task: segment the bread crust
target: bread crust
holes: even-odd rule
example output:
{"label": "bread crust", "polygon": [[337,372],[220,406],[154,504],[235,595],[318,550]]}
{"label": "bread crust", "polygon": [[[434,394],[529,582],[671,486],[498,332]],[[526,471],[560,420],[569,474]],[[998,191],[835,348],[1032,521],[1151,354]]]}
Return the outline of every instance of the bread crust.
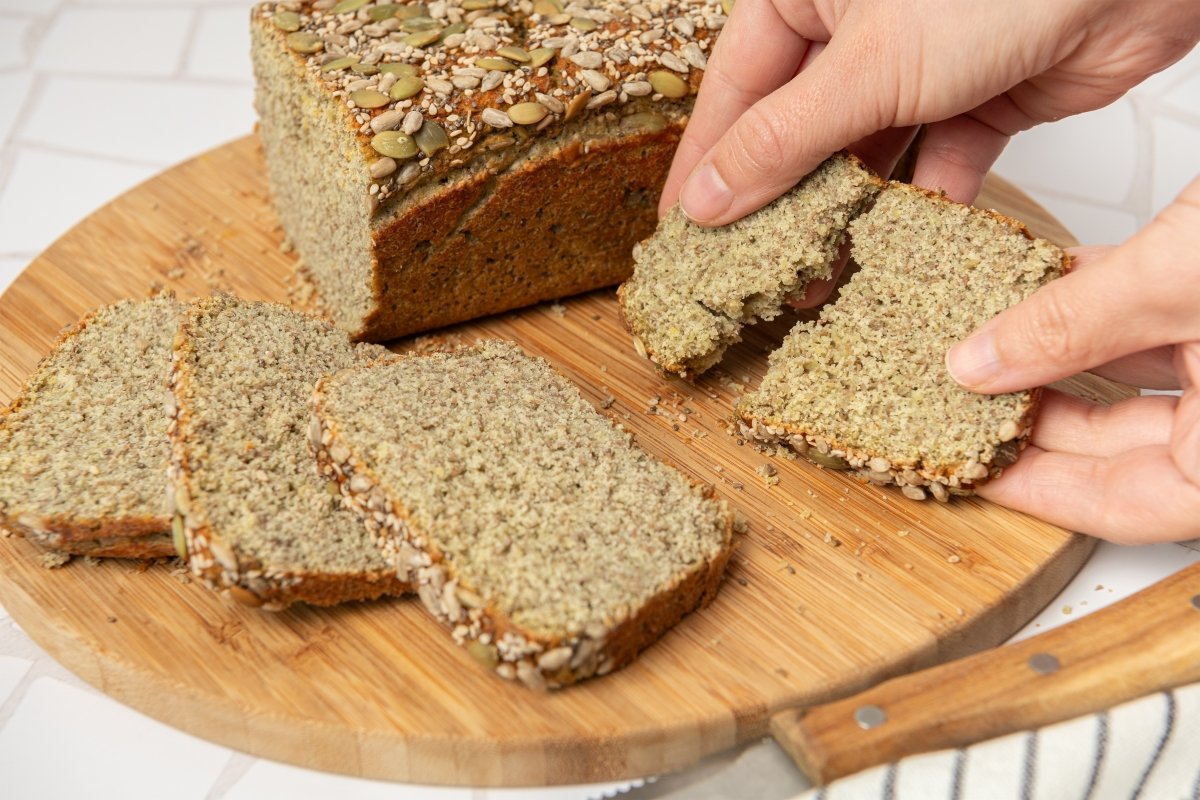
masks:
{"label": "bread crust", "polygon": [[[0,527],[27,538],[42,547],[73,555],[122,558],[147,559],[172,556],[176,553],[170,537],[170,517],[165,511],[160,515],[135,515],[113,518],[96,518],[43,514],[37,511],[12,508],[0,498]],[[20,393],[0,414],[0,428],[5,427],[12,416],[24,406],[30,386],[38,380],[56,353],[67,341],[80,335],[104,309],[100,307],[88,313],[77,322],[63,330],[52,345],[50,353],[41,359]]]}
{"label": "bread crust", "polygon": [[[296,602],[325,606],[353,600],[373,600],[385,595],[405,595],[411,588],[389,569],[333,574],[310,571],[272,568],[255,559],[238,554],[209,520],[194,490],[194,478],[190,465],[194,426],[190,409],[194,401],[193,376],[185,365],[193,347],[187,332],[191,322],[186,315],[172,345],[168,434],[171,446],[171,457],[168,469],[168,508],[183,540],[191,572],[213,589],[236,602],[270,611],[279,611]],[[326,325],[328,321],[313,315],[305,315]],[[200,300],[197,306],[214,300]]]}
{"label": "bread crust", "polygon": [[[733,515],[726,509],[724,516],[724,547],[712,558],[701,562],[636,609],[603,625],[594,624],[572,637],[546,637],[518,626],[500,610],[486,604],[424,532],[412,522],[407,508],[386,495],[378,477],[345,443],[324,409],[324,378],[316,385],[311,403],[310,445],[322,474],[337,483],[346,502],[363,516],[386,558],[394,564],[401,578],[414,586],[424,606],[478,662],[501,677],[540,690],[565,687],[592,676],[602,676],[627,664],[690,611],[706,606],[716,595],[732,550]],[[705,497],[713,498],[712,487],[705,487]]]}

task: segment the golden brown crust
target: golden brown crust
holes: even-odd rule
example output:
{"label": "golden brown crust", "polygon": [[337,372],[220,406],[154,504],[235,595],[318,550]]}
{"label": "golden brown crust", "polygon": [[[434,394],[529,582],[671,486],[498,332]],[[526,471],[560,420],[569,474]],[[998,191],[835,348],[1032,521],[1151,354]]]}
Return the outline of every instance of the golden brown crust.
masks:
{"label": "golden brown crust", "polygon": [[[394,563],[403,580],[414,586],[424,605],[476,659],[505,679],[518,680],[529,688],[548,689],[565,687],[592,676],[606,674],[625,665],[691,611],[706,606],[715,597],[734,547],[732,540],[733,516],[727,510],[724,520],[724,547],[710,560],[702,562],[622,619],[613,619],[603,626],[590,626],[574,638],[547,637],[521,627],[502,612],[481,602],[473,587],[461,580],[454,565],[412,520],[407,509],[385,494],[376,473],[347,448],[344,460],[334,460],[332,450],[340,438],[335,424],[323,413],[325,378],[316,385],[311,402],[310,445],[322,475],[336,481],[349,505],[359,511],[375,536],[382,552]],[[715,497],[711,486],[705,487],[705,497]],[[365,368],[388,362],[381,360]]]}

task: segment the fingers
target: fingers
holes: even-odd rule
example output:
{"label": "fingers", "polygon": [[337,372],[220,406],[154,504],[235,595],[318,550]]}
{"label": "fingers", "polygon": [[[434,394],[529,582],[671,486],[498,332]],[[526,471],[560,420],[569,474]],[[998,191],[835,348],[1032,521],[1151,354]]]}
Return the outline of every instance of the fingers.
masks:
{"label": "fingers", "polygon": [[782,194],[833,152],[888,125],[890,118],[877,94],[879,83],[888,80],[855,42],[852,32],[839,31],[839,35],[809,67],[787,84],[744,111],[728,131],[720,137],[683,184],[678,198],[688,218],[705,225],[723,225],[756,209]]}
{"label": "fingers", "polygon": [[1030,442],[1042,450],[1102,457],[1114,456],[1129,450],[1152,445],[1166,445],[1171,441],[1173,418],[1178,401],[1175,396],[1156,396],[1138,397],[1110,406],[1099,405],[1053,390],[1046,390]]}
{"label": "fingers", "polygon": [[949,198],[959,203],[970,204],[976,199],[986,175],[1008,141],[1010,136],[969,115],[962,115],[929,125],[918,155],[913,180],[914,184],[936,191],[944,191]]}
{"label": "fingers", "polygon": [[906,126],[885,129],[861,139],[846,148],[879,175],[886,177],[892,174],[900,158],[913,140],[920,126]]}
{"label": "fingers", "polygon": [[1094,263],[1047,284],[1029,298],[995,317],[947,353],[947,368],[962,386],[974,391],[992,393],[1012,391],[1048,383],[1128,355],[1164,345],[1200,339],[1200,266],[1196,254],[1200,244],[1200,179],[1196,180],[1144,230]]}
{"label": "fingers", "polygon": [[659,211],[660,215],[676,203],[681,185],[701,158],[749,107],[790,80],[802,65],[810,43],[782,19],[771,0],[743,0],[728,21],[709,60],[691,120],[679,144],[660,200]]}
{"label": "fingers", "polygon": [[1159,390],[1175,390],[1181,388],[1173,363],[1173,358],[1176,347],[1164,346],[1119,358],[1090,370],[1091,373],[1104,378],[1140,388]]}
{"label": "fingers", "polygon": [[978,493],[991,501],[1024,512],[1060,526],[1127,545],[1192,538],[1200,535],[1200,487],[1186,479],[1176,468],[1167,445],[1151,445],[1106,458],[1070,453],[1048,452],[1034,446],[1026,449],[1017,463],[1007,469],[1001,477],[978,488]]}
{"label": "fingers", "polygon": [[1177,468],[1192,482],[1200,486],[1200,342],[1192,342],[1177,348],[1176,361],[1178,371],[1185,389],[1179,401],[1171,443],[1171,453]]}

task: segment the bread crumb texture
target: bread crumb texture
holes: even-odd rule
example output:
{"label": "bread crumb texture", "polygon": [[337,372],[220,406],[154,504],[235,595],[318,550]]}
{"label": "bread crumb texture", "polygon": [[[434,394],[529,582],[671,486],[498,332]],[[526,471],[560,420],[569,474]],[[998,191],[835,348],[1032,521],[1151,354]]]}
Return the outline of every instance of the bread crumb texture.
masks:
{"label": "bread crumb texture", "polygon": [[[1055,244],[1031,237],[1021,224],[989,211],[969,208],[908,185],[893,183],[879,195],[872,209],[851,222],[852,255],[861,268],[815,322],[800,322],[770,358],[769,370],[758,390],[741,399],[738,412],[762,434],[787,439],[815,455],[842,461],[828,466],[860,468],[861,475],[881,482],[911,483],[914,497],[931,478],[951,476],[951,488],[980,481],[1012,461],[1029,430],[1036,396],[1028,391],[992,396],[972,393],[957,386],[944,365],[945,352],[985,322],[1062,274],[1065,255]],[[908,479],[895,480],[907,470]]]}
{"label": "bread crumb texture", "polygon": [[701,373],[719,360],[727,347],[739,341],[743,326],[779,316],[788,297],[802,290],[812,280],[830,277],[850,220],[878,190],[881,181],[854,157],[840,152],[825,162],[790,191],[762,209],[722,228],[706,228],[690,222],[676,205],[665,215],[654,235],[636,249],[634,275],[620,290],[626,323],[652,359],[670,372]]}
{"label": "bread crumb texture", "polygon": [[321,413],[341,444],[369,468],[390,499],[406,513],[409,527],[421,533],[461,585],[480,595],[487,606],[534,636],[561,641],[594,624],[605,626],[634,615],[653,597],[676,586],[688,575],[724,562],[730,546],[730,517],[727,508],[675,470],[650,457],[584,400],[576,388],[543,360],[529,357],[513,344],[495,341],[450,353],[436,353],[344,372],[322,383]]}
{"label": "bread crumb texture", "polygon": [[[94,312],[65,334],[51,354],[44,359],[0,420],[0,520],[27,533],[65,537],[111,534],[126,526],[148,534],[165,532],[169,527],[163,490],[168,454],[164,405],[171,342],[183,305],[166,294],[144,301],[122,301]],[[73,527],[91,528],[91,533],[69,530]],[[65,540],[55,546],[70,547]]]}
{"label": "bread crumb texture", "polygon": [[[319,377],[387,353],[381,346],[351,344],[346,334],[328,323],[275,304],[243,301],[229,296],[216,296],[197,302],[187,313],[176,344],[174,385],[178,407],[172,439],[175,449],[176,510],[184,516],[193,570],[206,577],[224,586],[238,584],[273,604],[302,599],[323,604],[365,596],[378,596],[385,587],[378,581],[355,582],[360,577],[390,572],[357,514],[343,508],[339,495],[319,476],[307,442],[307,401]],[[273,581],[285,586],[302,578],[315,578],[324,587],[318,596],[306,595],[302,587],[281,596]],[[335,584],[340,576],[347,581],[342,591]]]}

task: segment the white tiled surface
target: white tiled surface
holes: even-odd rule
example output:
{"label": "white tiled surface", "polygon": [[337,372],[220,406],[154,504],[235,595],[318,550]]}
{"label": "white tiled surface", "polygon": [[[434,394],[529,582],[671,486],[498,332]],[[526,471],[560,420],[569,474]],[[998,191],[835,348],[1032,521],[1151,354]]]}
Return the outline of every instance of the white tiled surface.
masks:
{"label": "white tiled surface", "polygon": [[[253,119],[246,26],[248,3],[195,0],[0,0],[0,291],[33,256],[94,208],[172,163],[250,131]],[[164,726],[101,695],[59,666],[0,609],[0,797],[8,800],[31,798],[190,797],[229,800],[317,798],[432,800],[581,800],[612,791],[612,785],[493,791],[404,786],[316,773],[235,753]],[[1116,243],[1144,224],[1200,170],[1200,50],[1146,83],[1113,107],[1025,134],[1011,145],[996,168],[1042,202],[1086,243]],[[1034,633],[1099,608],[1200,557],[1200,546],[1194,544],[1125,549],[1104,544],[1080,576],[1023,633]]]}

